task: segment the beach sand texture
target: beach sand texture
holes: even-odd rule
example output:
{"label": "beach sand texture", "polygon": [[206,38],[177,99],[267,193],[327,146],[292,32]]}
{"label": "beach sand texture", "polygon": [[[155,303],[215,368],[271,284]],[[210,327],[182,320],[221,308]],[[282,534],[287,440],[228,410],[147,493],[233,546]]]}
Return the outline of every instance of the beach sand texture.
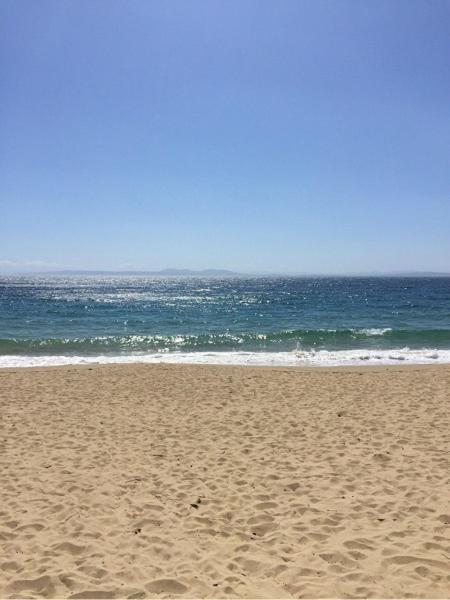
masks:
{"label": "beach sand texture", "polygon": [[110,365],[0,371],[1,432],[0,441],[1,500],[0,507],[0,597],[140,598],[149,597],[279,598],[302,597],[450,597],[450,366],[309,369],[230,367],[174,365]]}

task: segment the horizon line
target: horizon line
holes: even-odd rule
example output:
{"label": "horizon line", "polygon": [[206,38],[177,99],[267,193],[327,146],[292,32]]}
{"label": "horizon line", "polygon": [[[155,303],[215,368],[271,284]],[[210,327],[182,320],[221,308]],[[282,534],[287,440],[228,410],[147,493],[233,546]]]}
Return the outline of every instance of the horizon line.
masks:
{"label": "horizon line", "polygon": [[60,269],[41,271],[0,271],[0,276],[59,276],[96,275],[101,276],[116,275],[143,276],[147,275],[169,277],[194,277],[198,276],[215,277],[302,277],[306,278],[319,277],[450,277],[450,272],[422,270],[376,271],[355,271],[335,273],[331,272],[296,272],[288,271],[256,272],[236,271],[229,269],[217,269],[213,268],[203,269],[187,269],[168,268],[156,270],[146,269],[77,269]]}

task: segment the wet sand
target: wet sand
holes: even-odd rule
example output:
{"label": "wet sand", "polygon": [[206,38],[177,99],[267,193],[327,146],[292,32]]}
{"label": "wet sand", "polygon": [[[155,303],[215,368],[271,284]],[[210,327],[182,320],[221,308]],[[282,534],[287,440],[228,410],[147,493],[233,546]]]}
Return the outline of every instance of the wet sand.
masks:
{"label": "wet sand", "polygon": [[0,370],[1,433],[0,438],[0,597],[72,598],[223,597],[264,598],[395,597],[450,598],[450,366],[303,369],[176,365],[101,365],[53,368]]}

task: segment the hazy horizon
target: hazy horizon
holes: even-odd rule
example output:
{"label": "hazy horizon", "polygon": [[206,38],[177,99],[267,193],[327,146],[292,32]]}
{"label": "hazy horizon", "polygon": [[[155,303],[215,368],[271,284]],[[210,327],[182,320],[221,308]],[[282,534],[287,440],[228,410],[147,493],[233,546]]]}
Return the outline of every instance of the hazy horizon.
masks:
{"label": "hazy horizon", "polygon": [[171,265],[198,270],[214,266],[240,272],[341,273],[403,271],[448,271],[450,267],[450,172],[448,161],[450,144],[448,46],[450,35],[450,3],[445,1],[383,0],[370,2],[315,0],[276,2],[250,0],[173,2],[132,0],[100,2],[4,0],[0,6],[0,50],[3,88],[0,104],[0,271],[91,270],[161,270]]}
{"label": "hazy horizon", "polygon": [[397,271],[393,270],[387,271],[370,271],[338,272],[334,273],[326,272],[273,271],[257,271],[251,272],[237,271],[229,269],[215,268],[196,269],[167,267],[162,269],[123,270],[107,269],[81,269],[27,270],[10,270],[0,269],[0,276],[50,276],[93,275],[106,276],[110,274],[115,276],[126,275],[156,275],[169,276],[167,275],[193,277],[197,275],[214,276],[228,275],[232,276],[253,277],[348,277],[358,277],[409,276],[416,277],[439,276],[450,277],[450,271]]}

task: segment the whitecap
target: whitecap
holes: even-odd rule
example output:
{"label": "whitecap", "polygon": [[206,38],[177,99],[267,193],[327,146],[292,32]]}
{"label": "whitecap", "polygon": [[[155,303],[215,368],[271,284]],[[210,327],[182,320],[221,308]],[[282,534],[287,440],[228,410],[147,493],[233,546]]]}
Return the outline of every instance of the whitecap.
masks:
{"label": "whitecap", "polygon": [[414,350],[407,348],[399,350],[349,350],[329,351],[325,350],[315,351],[273,352],[218,351],[204,352],[174,352],[164,348],[152,353],[142,354],[133,354],[85,356],[70,356],[66,355],[52,356],[28,356],[10,355],[0,356],[0,367],[25,367],[52,366],[72,364],[90,364],[94,363],[109,364],[141,363],[154,364],[162,363],[173,364],[217,364],[221,365],[288,366],[296,367],[307,366],[315,367],[384,364],[396,364],[400,361],[410,364],[450,363],[450,350],[442,350],[438,352],[434,349],[422,349]]}

